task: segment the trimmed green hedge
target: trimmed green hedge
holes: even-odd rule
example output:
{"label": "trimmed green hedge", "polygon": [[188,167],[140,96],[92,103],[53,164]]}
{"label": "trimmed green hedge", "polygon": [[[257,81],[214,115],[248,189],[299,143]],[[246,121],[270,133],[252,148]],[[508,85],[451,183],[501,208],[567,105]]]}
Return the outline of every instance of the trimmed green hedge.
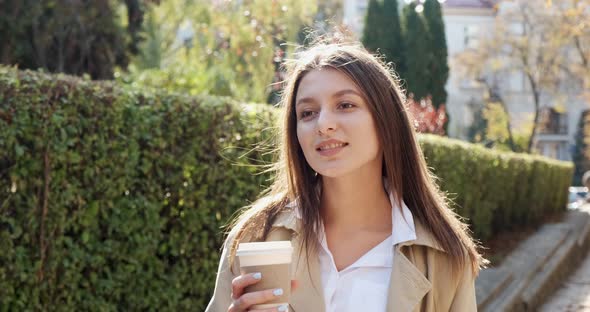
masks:
{"label": "trimmed green hedge", "polygon": [[458,213],[469,220],[476,237],[483,239],[489,238],[492,234],[526,225],[534,225],[541,221],[542,217],[564,211],[566,207],[569,183],[573,174],[573,163],[560,161],[538,156],[494,151],[483,147],[456,140],[430,135],[421,135],[421,145],[429,166],[439,178],[439,184],[454,202]]}
{"label": "trimmed green hedge", "polygon": [[[97,83],[60,75],[55,76],[0,67],[0,251],[0,311],[55,310],[158,310],[203,310],[211,296],[222,238],[222,227],[237,209],[251,201],[269,180],[269,175],[261,173],[271,154],[252,149],[256,143],[271,139],[274,110],[265,105],[240,105],[227,98],[194,97],[121,88],[109,83]],[[421,136],[421,143],[428,161],[444,189],[455,194],[460,214],[471,219],[475,233],[481,238],[510,227],[537,222],[545,214],[565,209],[567,190],[573,169],[571,165],[542,158],[494,152],[468,144],[431,136]]]}
{"label": "trimmed green hedge", "polygon": [[269,157],[249,150],[270,132],[266,130],[271,112],[256,105],[240,106],[226,98],[192,97],[169,94],[150,94],[122,89],[108,83],[96,83],[65,76],[54,76],[0,68],[0,311],[52,310],[121,311],[133,310],[174,311],[201,311],[207,303],[218,262],[219,248],[222,242],[221,227],[237,208],[254,199],[269,176],[254,174],[261,171],[257,160]]}

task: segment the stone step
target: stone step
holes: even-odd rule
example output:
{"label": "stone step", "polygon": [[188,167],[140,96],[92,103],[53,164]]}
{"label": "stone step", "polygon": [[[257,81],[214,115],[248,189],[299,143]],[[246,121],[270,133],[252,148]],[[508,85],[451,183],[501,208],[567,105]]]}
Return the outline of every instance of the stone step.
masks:
{"label": "stone step", "polygon": [[505,258],[500,267],[506,268],[515,275],[516,278],[526,278],[537,271],[540,267],[544,265],[566,239],[571,232],[572,228],[570,224],[559,223],[557,224],[548,224],[544,225],[534,234],[518,246],[515,251]]}
{"label": "stone step", "polygon": [[476,298],[478,298],[478,305],[485,306],[498,295],[513,279],[513,275],[509,272],[504,269],[496,268],[491,268],[481,271],[478,277],[478,282],[475,286],[476,290]]}
{"label": "stone step", "polygon": [[582,260],[590,246],[590,205],[584,205],[580,210],[568,211],[566,216],[562,222],[544,225],[535,233],[521,244],[509,255],[505,259],[499,267],[487,269],[482,271],[476,282],[476,289],[479,311],[534,311],[559,285],[561,280]]}
{"label": "stone step", "polygon": [[552,293],[555,288],[559,285],[560,279],[564,277],[564,271],[567,271],[570,266],[571,254],[575,247],[577,239],[573,236],[566,240],[566,241],[535,276],[524,290],[521,295],[524,306],[524,310],[528,311],[532,311],[543,302],[545,298]]}
{"label": "stone step", "polygon": [[579,259],[576,254],[582,255],[586,253],[579,253],[578,249],[584,242],[588,234],[588,230],[590,223],[590,215],[581,211],[571,211],[567,216],[565,222],[571,227],[571,231],[573,235],[569,235],[566,241],[561,245],[557,251],[541,269],[535,276],[528,287],[524,290],[521,296],[525,310],[531,311],[542,303],[548,295],[550,295],[559,285],[561,280],[568,275]]}
{"label": "stone step", "polygon": [[[526,288],[535,276],[552,257],[565,241],[572,230],[573,226],[566,223],[559,223],[557,224],[547,224],[541,227],[536,233],[520,244],[511,254],[507,256],[499,267],[495,269],[487,269],[482,271],[476,282],[476,292],[479,287],[478,298],[478,309],[482,311],[504,311],[510,307],[518,304],[521,300],[520,295]],[[499,276],[493,276],[499,273],[502,274]]]}

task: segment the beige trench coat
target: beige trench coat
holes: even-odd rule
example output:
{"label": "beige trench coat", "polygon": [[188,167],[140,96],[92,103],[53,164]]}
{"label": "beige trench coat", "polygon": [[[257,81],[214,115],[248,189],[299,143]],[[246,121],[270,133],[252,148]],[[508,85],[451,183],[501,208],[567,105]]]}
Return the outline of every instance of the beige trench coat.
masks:
{"label": "beige trench coat", "polygon": [[[458,311],[464,312],[477,311],[473,273],[467,264],[458,278],[453,278],[450,259],[446,253],[435,240],[431,233],[414,219],[417,239],[396,245],[392,250],[394,254],[387,307],[386,311],[391,312]],[[300,240],[297,234],[300,224],[294,213],[282,213],[276,220],[267,240],[290,240],[299,252],[294,252],[292,270],[294,277],[298,282],[298,288],[291,294],[290,311],[299,312],[325,312],[325,306],[318,257],[310,257],[308,263],[305,250],[301,248]],[[231,302],[231,282],[239,273],[238,260],[234,261],[233,273],[229,266],[229,253],[228,249],[233,239],[234,233],[230,233],[222,253],[213,296],[205,312],[226,312]]]}

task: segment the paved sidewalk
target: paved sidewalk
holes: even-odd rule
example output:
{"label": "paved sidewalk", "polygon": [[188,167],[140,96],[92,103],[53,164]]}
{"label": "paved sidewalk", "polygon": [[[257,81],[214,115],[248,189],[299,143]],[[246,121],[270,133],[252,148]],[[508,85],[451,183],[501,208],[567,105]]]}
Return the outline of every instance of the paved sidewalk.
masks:
{"label": "paved sidewalk", "polygon": [[560,289],[555,292],[539,310],[542,312],[571,311],[590,311],[590,254],[588,254],[577,270],[570,275],[565,281],[561,283]]}

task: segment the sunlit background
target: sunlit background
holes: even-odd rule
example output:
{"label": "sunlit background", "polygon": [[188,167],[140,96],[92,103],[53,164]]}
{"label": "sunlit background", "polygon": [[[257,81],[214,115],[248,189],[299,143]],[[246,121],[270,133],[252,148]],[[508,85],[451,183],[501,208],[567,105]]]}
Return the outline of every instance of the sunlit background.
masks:
{"label": "sunlit background", "polygon": [[284,72],[282,65],[286,59],[296,57],[296,51],[322,37],[339,42],[361,41],[369,50],[382,54],[403,81],[419,131],[441,134],[497,149],[540,154],[557,159],[575,161],[578,166],[576,177],[588,168],[584,135],[587,130],[585,112],[589,106],[590,66],[590,6],[588,0],[511,0],[398,0],[221,0],[201,1],[179,0],[88,1],[3,1],[0,13],[1,63],[54,72],[63,72],[98,79],[114,79],[124,84],[149,88],[160,88],[192,95],[205,94],[229,96],[241,101],[275,104],[279,102]]}

